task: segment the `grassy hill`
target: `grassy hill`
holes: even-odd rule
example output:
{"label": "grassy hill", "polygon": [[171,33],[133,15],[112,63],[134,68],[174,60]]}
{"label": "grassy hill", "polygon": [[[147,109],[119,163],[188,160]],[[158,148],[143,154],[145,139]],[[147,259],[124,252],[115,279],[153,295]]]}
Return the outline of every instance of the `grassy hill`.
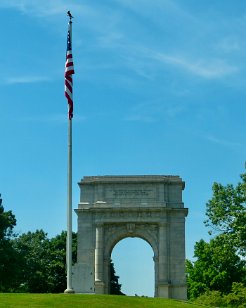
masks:
{"label": "grassy hill", "polygon": [[143,307],[150,308],[160,307],[173,308],[192,308],[201,307],[200,305],[196,305],[180,301],[166,299],[156,298],[150,298],[134,297],[122,296],[100,295],[93,295],[71,294],[30,294],[26,293],[22,294],[18,293],[0,293],[0,307],[9,308],[17,307],[44,308],[58,307],[61,308],[70,307],[74,308],[79,307],[99,308],[104,307],[111,308],[115,307],[119,308],[123,307],[130,308],[138,307],[145,308]]}

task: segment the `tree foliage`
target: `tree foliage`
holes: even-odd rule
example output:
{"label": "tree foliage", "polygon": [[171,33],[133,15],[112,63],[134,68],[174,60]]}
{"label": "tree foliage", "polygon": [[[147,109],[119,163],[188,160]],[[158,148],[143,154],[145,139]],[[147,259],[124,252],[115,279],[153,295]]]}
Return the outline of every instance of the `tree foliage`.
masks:
{"label": "tree foliage", "polygon": [[223,297],[225,305],[229,306],[230,307],[235,307],[239,308],[246,307],[246,287],[242,284],[244,283],[238,283],[234,282],[232,286],[232,291],[230,294],[226,295]]}
{"label": "tree foliage", "polygon": [[246,173],[241,175],[241,181],[235,186],[229,184],[225,186],[217,183],[213,184],[213,195],[206,205],[206,214],[208,218],[204,224],[212,229],[208,232],[211,234],[215,233],[216,236],[207,243],[203,240],[201,240],[195,244],[194,251],[195,263],[187,260],[186,264],[188,291],[188,297],[192,299],[196,298],[204,294],[209,294],[214,298],[214,302],[221,297],[225,300],[227,296],[235,291],[235,283],[242,283],[245,287],[246,277],[245,261],[242,257],[246,255],[246,198]]}
{"label": "tree foliage", "polygon": [[19,257],[16,253],[12,245],[11,239],[13,236],[13,229],[16,224],[16,220],[14,214],[10,211],[5,211],[2,203],[1,194],[0,196],[0,291],[5,291],[9,290],[15,286],[18,274],[18,263]]}
{"label": "tree foliage", "polygon": [[237,255],[236,250],[231,241],[228,240],[226,235],[219,235],[208,243],[203,240],[201,240],[195,244],[194,253],[196,260],[193,264],[191,261],[187,261],[186,266],[187,271],[188,295],[189,298],[195,298],[206,291],[210,290],[219,291],[224,294],[228,294],[231,290],[233,282],[239,282],[243,281],[246,273],[244,265],[246,263]]}
{"label": "tree foliage", "polygon": [[[66,288],[66,240],[67,232],[63,231],[60,234],[50,240],[50,259],[49,274],[49,278],[51,285],[50,292],[54,293],[58,293],[63,292]],[[73,232],[72,237],[72,263],[75,264],[77,257],[77,234]]]}
{"label": "tree foliage", "polygon": [[0,241],[8,240],[13,234],[13,229],[16,224],[16,220],[14,215],[13,215],[12,211],[5,211],[3,206],[2,204],[1,193],[0,195]]}
{"label": "tree foliage", "polygon": [[194,303],[202,305],[208,307],[216,307],[245,308],[246,306],[246,288],[242,283],[238,283],[234,282],[232,286],[232,290],[230,294],[224,295],[219,291],[207,291],[195,300]]}
{"label": "tree foliage", "polygon": [[228,239],[232,240],[239,253],[244,257],[246,254],[246,173],[241,175],[241,181],[235,187],[231,184],[224,186],[218,183],[214,183],[213,188],[213,196],[211,200],[209,200],[206,206],[206,214],[208,218],[205,222],[205,225],[212,227],[212,231],[215,231],[224,234],[228,235]]}
{"label": "tree foliage", "polygon": [[[20,235],[14,242],[14,246],[19,255],[21,255],[21,260],[20,264],[21,272],[18,291],[36,293],[50,293],[63,292],[66,288],[66,232],[63,232],[50,240],[47,235],[43,230],[37,230],[34,232],[30,232]],[[74,232],[73,237],[73,260],[76,260],[76,235]]]}
{"label": "tree foliage", "polygon": [[125,294],[121,292],[121,284],[119,284],[119,276],[117,276],[114,267],[114,265],[111,259],[110,261],[110,294],[115,295],[125,295]]}
{"label": "tree foliage", "polygon": [[28,232],[18,237],[14,242],[14,246],[17,252],[22,256],[20,265],[21,271],[21,275],[20,279],[19,284],[20,291],[23,291],[37,293],[47,292],[49,288],[48,271],[47,270],[49,266],[49,241],[46,233],[42,230],[38,230],[34,232]]}

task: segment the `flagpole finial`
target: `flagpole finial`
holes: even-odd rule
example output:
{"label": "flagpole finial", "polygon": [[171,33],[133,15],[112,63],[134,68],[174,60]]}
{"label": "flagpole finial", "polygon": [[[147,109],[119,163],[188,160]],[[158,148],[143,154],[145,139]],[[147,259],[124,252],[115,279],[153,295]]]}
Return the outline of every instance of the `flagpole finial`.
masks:
{"label": "flagpole finial", "polygon": [[67,10],[67,15],[70,19],[71,22],[72,18],[74,18],[69,10],[68,12]]}

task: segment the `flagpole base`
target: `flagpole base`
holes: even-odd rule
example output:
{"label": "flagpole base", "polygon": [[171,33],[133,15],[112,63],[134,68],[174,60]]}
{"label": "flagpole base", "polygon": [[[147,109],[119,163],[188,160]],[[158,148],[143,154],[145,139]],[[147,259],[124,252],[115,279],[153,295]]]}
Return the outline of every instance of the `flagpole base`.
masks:
{"label": "flagpole base", "polygon": [[65,290],[64,293],[67,294],[73,294],[76,292],[72,289],[69,288]]}

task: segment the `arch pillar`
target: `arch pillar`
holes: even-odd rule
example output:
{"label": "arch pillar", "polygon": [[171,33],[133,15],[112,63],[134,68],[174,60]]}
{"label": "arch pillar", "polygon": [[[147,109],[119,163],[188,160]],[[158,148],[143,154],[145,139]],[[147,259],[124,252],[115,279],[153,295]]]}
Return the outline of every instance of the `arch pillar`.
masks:
{"label": "arch pillar", "polygon": [[104,240],[103,233],[103,224],[96,224],[96,233],[95,252],[95,293],[98,294],[104,294],[104,289],[105,285],[104,278],[104,253],[103,238]]}
{"label": "arch pillar", "polygon": [[169,260],[170,256],[169,249],[169,236],[168,223],[166,222],[163,222],[159,223],[159,250],[158,267],[158,271],[159,275],[158,284],[157,291],[158,289],[158,297],[162,297],[169,298],[170,296],[170,279],[169,264],[170,264]]}
{"label": "arch pillar", "polygon": [[154,297],[158,297],[158,283],[159,271],[159,267],[158,256],[156,255],[155,254],[153,258],[154,264],[155,280],[154,296]]}

